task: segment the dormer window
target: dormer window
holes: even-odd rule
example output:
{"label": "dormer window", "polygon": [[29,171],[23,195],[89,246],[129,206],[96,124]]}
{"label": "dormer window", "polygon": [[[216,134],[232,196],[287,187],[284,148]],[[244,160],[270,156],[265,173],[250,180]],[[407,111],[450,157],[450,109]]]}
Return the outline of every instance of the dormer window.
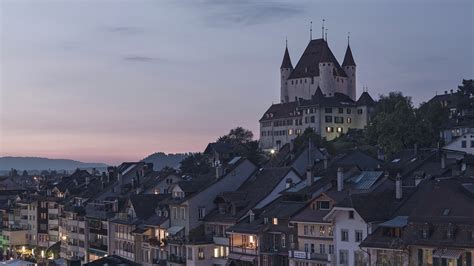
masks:
{"label": "dormer window", "polygon": [[429,228],[426,226],[422,228],[421,232],[421,236],[423,239],[427,239],[429,236]]}
{"label": "dormer window", "polygon": [[317,204],[318,210],[329,210],[330,208],[330,202],[328,201],[318,201]]}
{"label": "dormer window", "polygon": [[354,211],[349,211],[349,219],[354,219]]}
{"label": "dormer window", "polygon": [[454,239],[455,231],[455,225],[450,223],[451,224],[448,224],[447,232],[446,232],[447,234],[446,235],[447,239]]}

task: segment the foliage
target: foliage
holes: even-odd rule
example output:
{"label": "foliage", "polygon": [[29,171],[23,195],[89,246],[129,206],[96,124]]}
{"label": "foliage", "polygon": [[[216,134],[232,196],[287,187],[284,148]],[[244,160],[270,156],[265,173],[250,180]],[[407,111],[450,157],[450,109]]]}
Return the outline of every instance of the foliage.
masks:
{"label": "foliage", "polygon": [[253,133],[249,130],[245,129],[242,127],[237,127],[235,128],[230,130],[230,132],[226,135],[219,137],[217,140],[218,143],[224,143],[236,145],[239,144],[243,144],[248,143],[253,141]]}
{"label": "foliage", "polygon": [[466,80],[463,79],[462,84],[463,85],[458,86],[457,99],[457,108],[460,110],[468,111],[472,111],[474,108],[474,98],[472,98],[474,95],[474,79]]}
{"label": "foliage", "polygon": [[246,158],[257,164],[261,164],[264,160],[263,154],[260,150],[258,141],[253,140],[253,134],[251,131],[241,127],[237,127],[230,130],[230,132],[226,135],[219,137],[216,142],[219,143],[226,143],[232,145],[234,154],[237,154]]}
{"label": "foliage", "polygon": [[180,169],[183,174],[194,174],[198,175],[203,174],[208,174],[211,169],[211,167],[206,156],[201,153],[193,153],[181,161]]}
{"label": "foliage", "polygon": [[301,151],[307,147],[309,143],[309,141],[312,141],[314,147],[320,148],[324,148],[329,152],[327,153],[333,154],[335,153],[335,149],[331,142],[329,142],[324,139],[317,133],[311,128],[307,127],[305,130],[301,135],[297,136],[294,140],[294,151],[298,152]]}
{"label": "foliage", "polygon": [[417,114],[416,110],[413,106],[410,97],[403,96],[401,92],[392,92],[387,96],[381,96],[376,108],[376,113],[372,120],[367,127],[366,136],[368,144],[375,145],[381,148],[389,155],[397,152],[403,149],[411,148],[416,144],[422,147],[430,147],[437,137],[439,132],[435,132],[431,122],[427,118]]}

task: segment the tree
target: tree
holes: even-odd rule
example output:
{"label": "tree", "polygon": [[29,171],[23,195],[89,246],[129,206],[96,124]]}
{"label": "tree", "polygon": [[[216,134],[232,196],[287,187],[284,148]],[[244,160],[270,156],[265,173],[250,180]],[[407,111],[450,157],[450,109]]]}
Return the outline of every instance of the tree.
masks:
{"label": "tree", "polygon": [[473,79],[467,80],[463,79],[462,84],[463,85],[458,86],[457,101],[457,109],[461,112],[466,111],[470,111],[474,109],[474,81]]}
{"label": "tree", "polygon": [[430,132],[433,134],[430,136],[431,142],[431,146],[435,145],[441,140],[439,136],[439,132],[441,131],[442,127],[445,123],[449,121],[450,112],[448,108],[444,107],[437,102],[429,102],[427,103],[422,103],[418,109],[416,110],[416,114],[419,119],[423,122],[429,124],[427,125],[431,128]]}
{"label": "tree", "polygon": [[217,140],[218,143],[226,143],[235,145],[238,144],[242,144],[251,142],[253,139],[253,133],[249,130],[245,129],[242,127],[237,127],[235,128],[230,130],[230,132],[226,135],[219,137]]}
{"label": "tree", "polygon": [[209,163],[207,158],[201,153],[193,153],[181,161],[180,170],[181,170],[183,174],[197,175],[206,174],[211,170],[211,167]]}
{"label": "tree", "polygon": [[375,116],[367,127],[366,137],[369,144],[376,145],[384,150],[388,156],[403,149],[412,148],[416,143],[420,146],[431,146],[435,134],[431,125],[428,121],[417,116],[416,111],[412,104],[410,97],[403,96],[401,92],[392,92],[387,96],[381,96],[376,108]]}
{"label": "tree", "polygon": [[309,141],[313,141],[313,146],[317,148],[324,148],[331,154],[335,153],[335,150],[332,144],[324,139],[311,128],[309,127],[305,129],[305,130],[302,135],[297,136],[294,140],[294,151],[297,152],[304,150],[308,145]]}

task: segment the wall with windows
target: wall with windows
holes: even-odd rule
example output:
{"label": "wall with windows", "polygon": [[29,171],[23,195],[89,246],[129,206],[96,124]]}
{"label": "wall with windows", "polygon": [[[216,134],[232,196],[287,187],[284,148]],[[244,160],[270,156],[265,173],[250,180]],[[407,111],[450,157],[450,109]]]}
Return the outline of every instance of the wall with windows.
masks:
{"label": "wall with windows", "polygon": [[444,146],[443,148],[445,149],[459,151],[465,152],[468,154],[474,154],[474,132],[467,132],[450,143]]}
{"label": "wall with windows", "polygon": [[362,265],[357,262],[368,261],[366,254],[360,250],[359,245],[367,235],[367,225],[357,212],[353,210],[337,210],[333,215],[335,248],[336,248],[335,254],[338,265],[353,265],[357,266]]}
{"label": "wall with windows", "polygon": [[186,254],[186,265],[191,266],[203,266],[212,265],[212,260],[214,251],[213,248],[213,244],[205,244],[203,245],[187,245],[186,248],[187,249]]}

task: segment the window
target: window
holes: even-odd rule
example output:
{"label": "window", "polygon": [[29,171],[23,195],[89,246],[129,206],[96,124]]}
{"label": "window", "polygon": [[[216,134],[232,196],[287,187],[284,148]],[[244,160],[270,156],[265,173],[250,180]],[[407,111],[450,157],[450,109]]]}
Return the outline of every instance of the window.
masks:
{"label": "window", "polygon": [[334,227],[330,226],[328,228],[328,235],[332,237],[334,235],[333,228]]}
{"label": "window", "polygon": [[327,123],[331,123],[332,121],[332,116],[325,116],[325,122]]}
{"label": "window", "polygon": [[334,117],[334,122],[338,124],[342,124],[344,122],[344,118],[342,117]]}
{"label": "window", "polygon": [[332,113],[332,108],[325,108],[325,113]]}
{"label": "window", "polygon": [[331,244],[329,245],[328,246],[328,253],[330,254],[334,254],[334,246],[335,245]]}
{"label": "window", "polygon": [[346,112],[347,114],[351,114],[352,110],[353,109],[347,108]]}
{"label": "window", "polygon": [[354,219],[354,211],[349,211],[349,219]]}
{"label": "window", "polygon": [[[310,121],[311,123],[315,123],[315,116],[311,116]],[[474,142],[473,140],[472,142]]]}
{"label": "window", "polygon": [[288,135],[293,135],[293,130],[291,129],[288,130]]}
{"label": "window", "polygon": [[173,207],[172,210],[173,219],[178,219],[178,216],[177,207]]}
{"label": "window", "polygon": [[202,219],[205,217],[205,207],[200,207],[198,210],[198,215],[199,217],[197,218]]}
{"label": "window", "polygon": [[305,242],[304,247],[305,252],[309,252],[309,245],[310,244],[306,243]]}
{"label": "window", "polygon": [[322,254],[326,254],[325,244],[320,244],[320,251],[319,249],[320,252],[318,253]]}
{"label": "window", "polygon": [[272,220],[273,225],[278,225],[278,219],[277,218],[273,218],[273,222]]}
{"label": "window", "polygon": [[363,239],[363,232],[360,230],[356,230],[355,233],[355,241],[357,242],[361,242]]}
{"label": "window", "polygon": [[[364,253],[361,251],[354,251],[354,262],[355,266],[362,266],[366,265],[364,258]],[[393,264],[396,265],[398,264]]]}
{"label": "window", "polygon": [[306,225],[304,225],[304,235],[308,235],[308,226]]}
{"label": "window", "polygon": [[342,229],[341,232],[341,241],[348,242],[349,240],[349,234],[347,229]]}
{"label": "window", "polygon": [[351,124],[352,120],[350,117],[347,117],[347,123],[350,124]]}
{"label": "window", "polygon": [[286,248],[286,236],[287,235],[283,234],[281,236],[281,246],[282,248]]}
{"label": "window", "polygon": [[310,235],[314,235],[315,228],[314,225],[311,225],[310,228]]}
{"label": "window", "polygon": [[340,250],[339,253],[339,264],[342,265],[348,265],[348,251],[346,250]]}
{"label": "window", "polygon": [[325,236],[325,226],[320,226],[319,231],[319,235],[321,236]]}
{"label": "window", "polygon": [[474,141],[472,140],[471,139],[470,147],[473,148],[474,146]]}
{"label": "window", "polygon": [[467,143],[464,139],[461,143],[462,148],[466,148],[467,144]]}
{"label": "window", "polygon": [[182,220],[186,220],[186,216],[185,207],[181,207],[180,209],[181,213],[181,218]]}
{"label": "window", "polygon": [[199,247],[198,250],[198,258],[199,260],[203,260],[205,259],[204,248]]}
{"label": "window", "polygon": [[328,133],[332,133],[334,130],[334,128],[332,127],[326,127],[326,132]]}
{"label": "window", "polygon": [[341,127],[337,127],[337,133],[343,133],[343,128]]}
{"label": "window", "polygon": [[359,115],[363,113],[363,110],[362,109],[358,109],[357,112]]}
{"label": "window", "polygon": [[344,109],[342,108],[338,108],[338,113],[342,114],[343,112],[344,114]]}

